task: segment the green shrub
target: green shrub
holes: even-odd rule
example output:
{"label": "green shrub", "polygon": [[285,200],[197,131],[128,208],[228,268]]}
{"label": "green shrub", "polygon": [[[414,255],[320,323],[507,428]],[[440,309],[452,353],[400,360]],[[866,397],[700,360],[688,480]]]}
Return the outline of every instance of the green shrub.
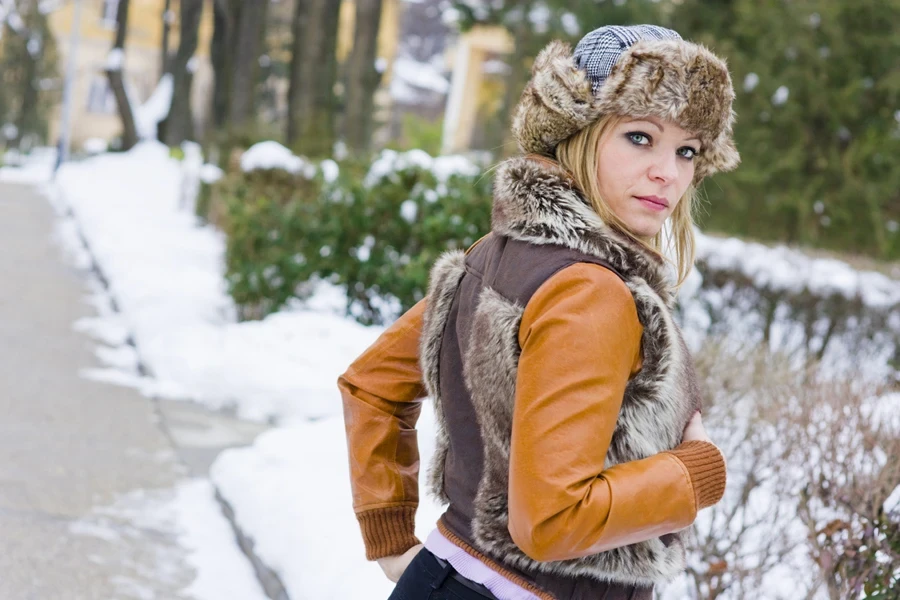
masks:
{"label": "green shrub", "polygon": [[[335,271],[339,283],[347,289],[350,313],[363,323],[378,323],[389,321],[425,296],[430,267],[442,252],[451,249],[465,249],[490,229],[490,178],[477,175],[452,175],[442,180],[426,167],[400,164],[386,175],[376,178],[373,171],[364,181],[354,176],[342,190],[346,194],[339,206],[340,224],[336,247]],[[396,156],[401,164],[404,156],[427,157],[420,150],[418,154],[396,155],[386,153],[387,157]]]}
{"label": "green shrub", "polygon": [[449,174],[448,159],[433,159],[420,150],[402,154],[386,150],[375,163],[347,161],[339,166],[338,175],[326,181],[325,170],[320,167],[312,178],[276,170],[231,173],[215,185],[202,190],[197,213],[220,228],[227,236],[226,274],[229,290],[243,319],[262,318],[296,298],[306,298],[315,279],[325,279],[347,290],[348,313],[366,324],[389,322],[425,296],[430,266],[447,249],[466,248],[490,229],[490,179],[469,163],[465,174]]}
{"label": "green shrub", "polygon": [[241,319],[260,318],[277,310],[292,298],[302,296],[303,285],[316,271],[306,258],[314,247],[318,249],[322,228],[317,226],[320,179],[311,179],[277,170],[265,170],[246,173],[238,172],[227,176],[219,187],[220,191],[210,205],[210,219],[222,229],[227,237],[226,260],[226,276],[229,292],[237,304]]}

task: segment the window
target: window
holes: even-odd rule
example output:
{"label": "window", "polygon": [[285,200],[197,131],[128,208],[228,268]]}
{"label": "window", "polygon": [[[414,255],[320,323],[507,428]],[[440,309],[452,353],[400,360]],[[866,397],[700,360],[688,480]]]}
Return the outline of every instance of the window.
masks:
{"label": "window", "polygon": [[118,12],[119,0],[103,0],[101,20],[104,26],[110,28],[115,28]]}
{"label": "window", "polygon": [[105,114],[115,114],[117,109],[114,94],[109,86],[109,82],[106,76],[97,75],[92,79],[88,94],[87,109],[88,113]]}

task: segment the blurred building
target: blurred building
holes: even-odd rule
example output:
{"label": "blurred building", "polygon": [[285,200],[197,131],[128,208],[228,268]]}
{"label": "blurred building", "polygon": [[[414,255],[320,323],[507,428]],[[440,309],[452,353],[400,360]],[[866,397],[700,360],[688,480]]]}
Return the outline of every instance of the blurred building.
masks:
{"label": "blurred building", "polygon": [[[384,70],[376,99],[376,122],[386,126],[380,130],[381,142],[398,135],[403,115],[415,115],[442,128],[441,150],[445,152],[458,152],[480,147],[479,135],[502,93],[503,56],[510,51],[513,42],[504,28],[477,27],[459,36],[441,14],[441,0],[384,0],[375,63]],[[79,149],[86,139],[99,138],[109,142],[121,134],[121,123],[105,71],[109,52],[113,44],[119,0],[82,0],[75,83],[73,87],[72,146]],[[152,94],[162,73],[162,37],[165,0],[130,0],[128,33],[123,71],[134,105],[139,106]],[[192,109],[201,134],[208,119],[214,81],[208,50],[213,31],[212,12],[207,4],[202,16],[192,94]],[[289,63],[290,20],[293,2],[283,0],[272,3],[267,31],[269,55],[261,57],[261,65]],[[73,24],[75,0],[64,0],[48,18],[60,52],[60,73],[66,73]],[[271,96],[271,106],[261,106],[261,116],[273,121],[285,118],[288,78],[274,70],[264,83]],[[343,63],[352,48],[355,19],[355,0],[342,0],[337,47],[338,62]],[[169,52],[177,51],[179,28],[177,2],[172,3]],[[50,143],[59,138],[61,106],[51,122]]]}
{"label": "blurred building", "polygon": [[454,153],[478,148],[483,149],[482,138],[478,135],[493,127],[501,129],[500,136],[509,124],[490,122],[498,109],[504,93],[508,68],[503,57],[513,51],[514,42],[508,30],[502,27],[476,26],[458,37],[454,46],[448,53],[448,60],[452,73],[451,84],[447,97],[442,144],[442,153]]}
{"label": "blurred building", "polygon": [[[72,92],[72,149],[80,148],[86,139],[97,138],[109,141],[121,134],[121,123],[105,71],[108,55],[114,41],[119,0],[80,0],[81,8],[76,74]],[[149,97],[155,88],[162,72],[162,37],[165,0],[130,0],[123,73],[133,103],[138,106]],[[201,23],[192,93],[192,109],[199,124],[205,123],[213,81],[208,49],[213,29],[211,10],[205,9]],[[67,0],[49,16],[50,27],[56,39],[60,55],[60,73],[66,73],[74,18],[75,0]],[[170,13],[170,52],[177,50],[179,25],[177,9]],[[58,139],[61,116],[61,105],[50,123],[50,143]]]}
{"label": "blurred building", "polygon": [[[115,37],[119,0],[82,0],[75,84],[72,93],[72,148],[79,148],[87,139],[98,138],[110,141],[121,134],[121,122],[105,72],[107,59]],[[139,106],[151,96],[162,74],[162,37],[165,0],[130,0],[123,72],[134,104]],[[375,61],[385,69],[381,87],[376,96],[377,118],[387,121],[391,105],[389,90],[394,61],[400,40],[401,0],[384,0]],[[212,9],[206,4],[201,22],[191,100],[195,120],[202,134],[208,120],[214,82],[209,47],[213,31]],[[266,65],[276,60],[284,64],[290,63],[289,51],[290,23],[293,2],[281,1],[272,3],[267,31],[270,55],[262,57],[259,64]],[[75,0],[65,0],[48,18],[60,52],[60,73],[66,71],[73,25]],[[342,0],[337,46],[338,61],[343,63],[352,48],[356,13],[354,0]],[[285,76],[272,76],[265,84],[273,96],[273,110],[264,112],[269,119],[284,118],[287,112],[286,104],[288,80]],[[176,2],[171,2],[169,52],[174,53],[178,48],[179,17]],[[51,122],[50,143],[58,139],[62,113],[60,106]]]}

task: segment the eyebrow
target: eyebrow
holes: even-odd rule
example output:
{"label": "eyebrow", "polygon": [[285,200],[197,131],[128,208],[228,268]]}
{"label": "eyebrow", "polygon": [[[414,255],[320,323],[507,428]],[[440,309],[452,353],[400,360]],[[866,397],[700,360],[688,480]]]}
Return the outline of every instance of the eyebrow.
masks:
{"label": "eyebrow", "polygon": [[[645,122],[650,124],[657,128],[662,134],[664,130],[663,126],[654,119],[650,117],[640,118],[633,119],[628,123],[639,122]],[[695,136],[687,138],[683,141],[689,141],[694,140],[700,142],[699,138]]]}

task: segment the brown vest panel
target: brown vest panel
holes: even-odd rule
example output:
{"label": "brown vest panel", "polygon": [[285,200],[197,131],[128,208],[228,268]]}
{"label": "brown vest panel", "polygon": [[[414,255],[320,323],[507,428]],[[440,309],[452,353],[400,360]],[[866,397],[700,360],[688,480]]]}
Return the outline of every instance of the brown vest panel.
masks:
{"label": "brown vest panel", "polygon": [[[492,233],[466,255],[465,272],[452,303],[441,343],[439,364],[442,405],[449,441],[449,450],[444,468],[443,490],[451,502],[441,519],[445,526],[472,547],[477,548],[471,527],[474,516],[474,503],[482,473],[484,454],[479,426],[470,395],[464,383],[462,356],[466,353],[475,308],[482,289],[487,286],[508,300],[524,308],[541,285],[560,270],[577,263],[592,263],[608,268],[622,277],[611,265],[599,258],[557,245],[536,245]],[[509,568],[561,600],[651,600],[652,587],[603,582],[586,577],[576,578],[528,572]]]}

